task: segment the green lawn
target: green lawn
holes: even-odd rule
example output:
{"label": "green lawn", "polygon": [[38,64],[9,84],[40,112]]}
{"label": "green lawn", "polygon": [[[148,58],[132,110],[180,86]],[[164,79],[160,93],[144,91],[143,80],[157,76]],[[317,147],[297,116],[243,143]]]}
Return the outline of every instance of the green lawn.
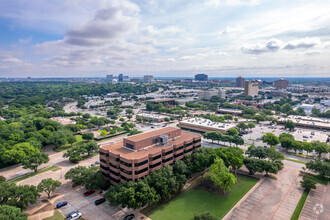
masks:
{"label": "green lawn", "polygon": [[306,162],[293,159],[287,158],[284,159],[286,160],[299,163],[304,164],[306,164]]}
{"label": "green lawn", "polygon": [[298,220],[299,216],[301,212],[305,202],[308,196],[308,192],[303,192],[303,193],[299,201],[291,218],[291,220]]}
{"label": "green lawn", "polygon": [[220,196],[202,189],[198,189],[194,188],[184,191],[177,196],[173,198],[170,202],[161,205],[152,210],[147,214],[151,219],[158,220],[170,220],[174,219],[187,220],[191,220],[195,213],[201,213],[208,212],[212,215],[219,218],[223,218],[240,199],[259,181],[257,179],[245,176],[239,176],[239,181],[234,185],[229,193],[225,196]]}
{"label": "green lawn", "polygon": [[[75,146],[83,144],[85,141],[82,137],[82,135],[75,135],[76,139],[76,142],[72,144],[74,145],[72,146]],[[68,144],[61,146],[55,149],[56,152],[61,152],[66,150],[72,147],[71,144]]]}

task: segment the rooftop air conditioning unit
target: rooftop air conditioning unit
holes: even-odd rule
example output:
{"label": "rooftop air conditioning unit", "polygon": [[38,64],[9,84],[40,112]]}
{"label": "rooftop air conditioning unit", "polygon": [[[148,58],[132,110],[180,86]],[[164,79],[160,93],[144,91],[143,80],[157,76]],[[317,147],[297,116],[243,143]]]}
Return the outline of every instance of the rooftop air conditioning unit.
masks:
{"label": "rooftop air conditioning unit", "polygon": [[168,135],[161,135],[160,138],[160,142],[161,144],[165,144],[168,143]]}

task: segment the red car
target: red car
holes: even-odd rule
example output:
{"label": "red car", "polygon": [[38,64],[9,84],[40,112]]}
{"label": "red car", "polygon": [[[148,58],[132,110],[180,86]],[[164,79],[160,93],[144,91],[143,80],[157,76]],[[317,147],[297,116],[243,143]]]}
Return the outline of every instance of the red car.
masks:
{"label": "red car", "polygon": [[85,192],[84,195],[84,196],[88,196],[96,192],[93,190],[89,190]]}

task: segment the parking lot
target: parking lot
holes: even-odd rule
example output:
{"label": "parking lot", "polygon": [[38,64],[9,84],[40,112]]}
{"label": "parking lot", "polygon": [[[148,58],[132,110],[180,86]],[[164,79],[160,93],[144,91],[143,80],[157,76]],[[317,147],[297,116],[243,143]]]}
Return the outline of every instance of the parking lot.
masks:
{"label": "parking lot", "polygon": [[301,179],[301,177],[297,175],[299,174],[300,166],[289,161],[284,161],[285,165],[286,165],[284,169],[280,171],[277,176],[277,180],[275,180],[268,178],[263,181],[241,204],[234,208],[228,218],[232,220],[245,219],[279,219],[277,220],[286,219],[290,219],[296,207],[303,192],[303,190],[300,186],[299,182]]}

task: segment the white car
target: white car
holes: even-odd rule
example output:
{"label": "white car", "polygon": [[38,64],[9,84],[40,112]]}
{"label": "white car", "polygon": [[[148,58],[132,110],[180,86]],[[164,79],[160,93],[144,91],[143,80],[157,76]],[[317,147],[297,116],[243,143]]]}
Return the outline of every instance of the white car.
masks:
{"label": "white car", "polygon": [[69,220],[74,220],[79,219],[82,215],[80,212],[79,213],[75,213],[73,214],[68,218],[66,219]]}

